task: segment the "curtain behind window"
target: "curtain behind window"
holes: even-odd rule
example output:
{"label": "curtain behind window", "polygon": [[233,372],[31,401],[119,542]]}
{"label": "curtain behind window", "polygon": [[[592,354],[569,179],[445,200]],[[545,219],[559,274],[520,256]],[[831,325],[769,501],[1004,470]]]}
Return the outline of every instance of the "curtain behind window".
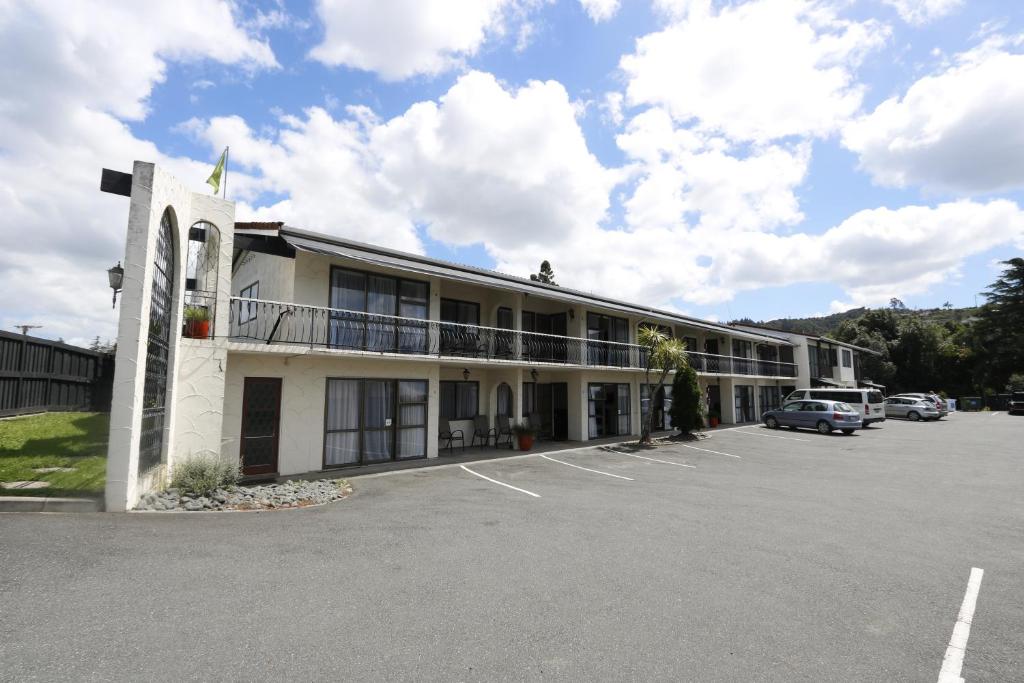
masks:
{"label": "curtain behind window", "polygon": [[325,446],[325,464],[330,465],[341,465],[359,463],[359,380],[346,380],[330,379],[328,383]]}

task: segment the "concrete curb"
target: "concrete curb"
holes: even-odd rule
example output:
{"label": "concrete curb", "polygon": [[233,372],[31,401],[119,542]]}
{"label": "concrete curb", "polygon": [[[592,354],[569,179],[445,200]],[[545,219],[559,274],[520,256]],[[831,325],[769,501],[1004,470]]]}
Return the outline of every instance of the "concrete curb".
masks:
{"label": "concrete curb", "polygon": [[31,496],[0,496],[0,512],[57,512],[66,513],[99,512],[103,510],[102,501],[94,499],[68,498],[36,497]]}

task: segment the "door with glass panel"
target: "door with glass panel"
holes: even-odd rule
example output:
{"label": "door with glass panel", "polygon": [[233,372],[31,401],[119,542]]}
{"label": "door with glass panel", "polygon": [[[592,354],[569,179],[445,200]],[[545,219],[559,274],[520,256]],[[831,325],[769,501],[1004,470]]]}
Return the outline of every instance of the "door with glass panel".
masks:
{"label": "door with glass panel", "polygon": [[426,457],[427,382],[422,380],[360,379],[328,379],[325,418],[324,467],[331,467],[375,463],[403,459]]}
{"label": "door with glass panel", "polygon": [[600,438],[608,436],[626,435],[631,433],[630,412],[630,384],[588,384],[588,408],[589,438]]}
{"label": "door with glass panel", "polygon": [[242,422],[240,440],[240,457],[242,473],[246,475],[267,474],[277,472],[278,466],[278,454],[281,388],[282,379],[278,378],[245,377],[243,391]]}

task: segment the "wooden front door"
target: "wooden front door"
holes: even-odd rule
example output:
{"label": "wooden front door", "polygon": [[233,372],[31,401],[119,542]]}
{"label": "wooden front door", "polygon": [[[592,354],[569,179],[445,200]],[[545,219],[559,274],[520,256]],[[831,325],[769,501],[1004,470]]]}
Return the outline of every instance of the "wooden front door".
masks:
{"label": "wooden front door", "polygon": [[281,385],[282,380],[277,378],[246,377],[244,384],[240,455],[243,475],[251,475],[276,473],[278,469],[278,457]]}

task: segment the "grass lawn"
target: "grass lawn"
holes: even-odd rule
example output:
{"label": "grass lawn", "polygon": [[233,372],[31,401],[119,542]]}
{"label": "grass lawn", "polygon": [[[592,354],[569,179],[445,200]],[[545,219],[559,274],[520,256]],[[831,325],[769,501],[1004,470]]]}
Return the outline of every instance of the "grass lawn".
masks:
{"label": "grass lawn", "polygon": [[[17,495],[63,497],[101,496],[104,492],[109,415],[105,413],[75,413],[55,412],[0,420],[0,481],[44,480],[50,483],[48,488],[18,490],[0,489],[0,495]],[[37,473],[34,468],[63,467],[75,468],[70,472]]]}

